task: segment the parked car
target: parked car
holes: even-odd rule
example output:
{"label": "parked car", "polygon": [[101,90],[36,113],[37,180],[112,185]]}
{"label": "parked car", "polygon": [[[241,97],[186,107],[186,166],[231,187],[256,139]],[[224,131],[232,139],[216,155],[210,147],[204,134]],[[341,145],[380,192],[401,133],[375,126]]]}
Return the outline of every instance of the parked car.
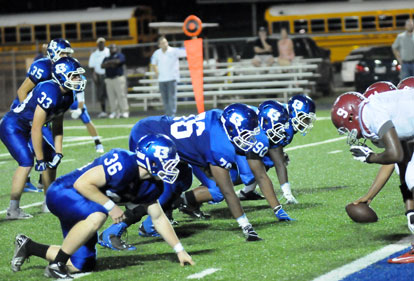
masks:
{"label": "parked car", "polygon": [[[308,37],[296,37],[292,39],[294,46],[295,55],[300,56],[304,58],[321,58],[321,61],[314,63],[318,65],[318,66],[315,72],[320,75],[316,80],[316,91],[321,93],[326,96],[332,94],[334,90],[333,75],[333,68],[330,59],[330,50],[325,49],[318,46],[312,38]],[[254,54],[253,48],[254,46],[254,41],[250,41],[245,45],[241,54],[241,59],[249,59],[253,58]],[[273,50],[273,56],[278,57],[277,39],[270,38],[269,41],[272,46]]]}
{"label": "parked car", "polygon": [[355,81],[355,72],[356,66],[363,56],[363,53],[367,51],[370,48],[366,47],[362,47],[351,51],[346,57],[344,61],[342,62],[341,67],[341,75],[342,81],[345,86],[353,86]]}
{"label": "parked car", "polygon": [[390,46],[378,46],[376,47],[367,48],[362,54],[362,57],[356,65],[355,68],[355,82],[354,82],[356,91],[363,93],[370,85],[378,81],[387,81],[391,82],[396,85],[398,84],[399,80],[400,71],[401,67],[394,55]]}

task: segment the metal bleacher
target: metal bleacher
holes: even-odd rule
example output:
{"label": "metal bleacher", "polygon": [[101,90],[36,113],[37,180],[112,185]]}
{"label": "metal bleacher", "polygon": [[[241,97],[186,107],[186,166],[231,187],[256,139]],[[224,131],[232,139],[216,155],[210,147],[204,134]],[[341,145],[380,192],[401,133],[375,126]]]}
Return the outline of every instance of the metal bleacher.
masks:
{"label": "metal bleacher", "polygon": [[[291,95],[302,93],[310,93],[315,83],[313,80],[319,75],[315,73],[316,65],[314,59],[308,60],[309,59],[296,58],[291,66],[276,66],[264,67],[255,67],[251,65],[250,61],[219,63],[204,63],[204,96],[205,104],[214,108],[234,102],[249,103],[259,103],[266,99],[274,99],[286,103]],[[145,72],[139,80],[137,86],[128,88],[128,99],[131,107],[141,107],[145,111],[152,107],[162,107],[162,103],[157,81],[154,72]],[[186,61],[180,61],[180,70],[181,78],[177,88],[177,106],[195,104],[190,75]]]}

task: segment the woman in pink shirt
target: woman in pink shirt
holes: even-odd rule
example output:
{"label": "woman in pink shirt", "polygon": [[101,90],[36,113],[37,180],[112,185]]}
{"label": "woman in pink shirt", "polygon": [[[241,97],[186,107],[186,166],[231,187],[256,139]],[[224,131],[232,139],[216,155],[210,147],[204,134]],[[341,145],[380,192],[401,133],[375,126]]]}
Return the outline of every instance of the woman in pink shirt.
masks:
{"label": "woman in pink shirt", "polygon": [[295,56],[292,39],[288,38],[288,34],[286,29],[282,27],[281,32],[281,38],[278,42],[278,49],[279,53],[278,60],[279,65],[284,66],[290,65]]}

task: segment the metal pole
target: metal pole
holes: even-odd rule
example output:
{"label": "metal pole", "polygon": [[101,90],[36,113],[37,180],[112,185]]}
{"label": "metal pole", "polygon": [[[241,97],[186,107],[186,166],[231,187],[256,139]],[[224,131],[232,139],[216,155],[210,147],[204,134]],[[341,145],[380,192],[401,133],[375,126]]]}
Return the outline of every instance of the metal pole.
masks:
{"label": "metal pole", "polygon": [[252,8],[252,32],[253,36],[257,36],[257,7],[255,2],[251,4]]}

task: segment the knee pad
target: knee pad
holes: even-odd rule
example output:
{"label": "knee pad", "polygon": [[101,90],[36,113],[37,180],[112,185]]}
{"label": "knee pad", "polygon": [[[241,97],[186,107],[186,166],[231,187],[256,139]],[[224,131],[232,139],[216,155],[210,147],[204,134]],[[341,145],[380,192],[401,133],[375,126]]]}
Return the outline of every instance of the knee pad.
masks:
{"label": "knee pad", "polygon": [[409,190],[412,191],[413,191],[414,185],[414,162],[412,159],[407,165],[406,171],[405,174],[405,178],[406,184]]}

